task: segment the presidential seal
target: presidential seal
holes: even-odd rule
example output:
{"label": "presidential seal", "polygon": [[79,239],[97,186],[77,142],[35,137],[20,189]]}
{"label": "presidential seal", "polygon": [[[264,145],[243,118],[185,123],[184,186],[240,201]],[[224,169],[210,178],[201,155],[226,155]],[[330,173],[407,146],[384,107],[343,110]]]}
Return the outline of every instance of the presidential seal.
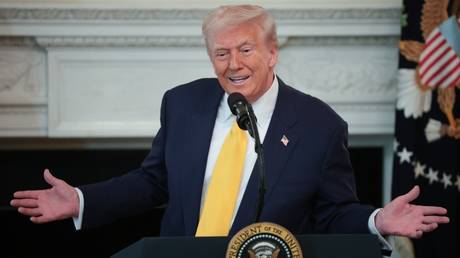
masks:
{"label": "presidential seal", "polygon": [[235,235],[233,236],[228,245],[226,254],[226,258],[303,258],[301,247],[294,235],[285,228],[276,224],[264,222],[249,225],[241,230]]}

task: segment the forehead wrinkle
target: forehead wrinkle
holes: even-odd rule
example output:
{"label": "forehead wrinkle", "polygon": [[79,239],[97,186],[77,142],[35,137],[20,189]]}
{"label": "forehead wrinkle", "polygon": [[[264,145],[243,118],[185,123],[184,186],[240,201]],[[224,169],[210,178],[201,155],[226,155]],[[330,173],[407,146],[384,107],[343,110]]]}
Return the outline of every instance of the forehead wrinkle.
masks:
{"label": "forehead wrinkle", "polygon": [[255,45],[248,39],[243,39],[242,42],[238,43],[236,43],[236,46],[233,46],[227,47],[221,44],[215,43],[214,44],[214,51],[226,50],[234,48],[240,48],[245,45]]}

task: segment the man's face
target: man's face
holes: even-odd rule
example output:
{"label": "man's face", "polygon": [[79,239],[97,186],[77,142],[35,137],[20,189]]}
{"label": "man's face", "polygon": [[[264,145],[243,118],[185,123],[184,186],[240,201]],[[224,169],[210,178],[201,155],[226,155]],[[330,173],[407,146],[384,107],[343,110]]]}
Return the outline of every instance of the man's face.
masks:
{"label": "man's face", "polygon": [[245,96],[250,103],[254,102],[262,96],[270,87],[273,81],[274,69],[277,59],[278,51],[274,43],[268,43],[261,29],[256,23],[243,23],[243,24],[215,32],[210,37],[208,53],[220,84],[228,94],[238,92]]}

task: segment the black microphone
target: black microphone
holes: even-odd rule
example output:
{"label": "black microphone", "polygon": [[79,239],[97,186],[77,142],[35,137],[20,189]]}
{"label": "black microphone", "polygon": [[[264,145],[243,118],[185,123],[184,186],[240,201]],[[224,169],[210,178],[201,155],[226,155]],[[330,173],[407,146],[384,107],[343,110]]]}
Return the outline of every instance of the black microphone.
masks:
{"label": "black microphone", "polygon": [[227,100],[229,106],[231,111],[236,117],[237,123],[239,127],[243,130],[248,130],[252,138],[254,138],[254,133],[252,129],[251,122],[251,118],[255,119],[254,123],[256,122],[256,118],[252,109],[252,106],[250,105],[242,94],[236,92],[231,94],[230,94]]}
{"label": "black microphone", "polygon": [[238,126],[243,130],[248,130],[251,137],[255,139],[255,152],[257,153],[258,157],[257,161],[259,166],[260,175],[259,176],[259,198],[257,207],[256,212],[256,217],[255,222],[259,222],[261,212],[263,208],[264,202],[264,195],[266,190],[265,183],[265,170],[263,149],[263,145],[261,144],[259,135],[257,127],[257,120],[251,105],[245,98],[242,94],[236,92],[229,95],[227,101],[231,111],[236,117]]}

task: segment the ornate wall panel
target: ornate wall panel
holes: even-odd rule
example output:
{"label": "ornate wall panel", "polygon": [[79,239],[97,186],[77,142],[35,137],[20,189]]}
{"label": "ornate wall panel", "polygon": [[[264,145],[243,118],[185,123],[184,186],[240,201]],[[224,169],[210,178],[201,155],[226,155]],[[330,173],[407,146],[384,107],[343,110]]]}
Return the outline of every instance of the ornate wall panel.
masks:
{"label": "ornate wall panel", "polygon": [[[212,68],[208,62],[200,32],[201,19],[209,9],[170,9],[44,8],[0,8],[0,107],[3,117],[8,119],[0,124],[0,135],[66,137],[151,137],[158,128],[160,100],[164,91],[179,84],[205,76],[213,76]],[[270,9],[277,21],[281,48],[277,74],[288,83],[302,91],[320,98],[328,103],[348,121],[351,135],[381,134],[390,135],[393,131],[393,111],[395,95],[394,82],[397,64],[397,44],[400,10],[396,8],[312,9],[287,8]],[[18,107],[37,111],[33,115],[12,117],[10,110]],[[30,116],[41,123],[32,123],[30,130],[15,130],[30,123]],[[11,120],[27,119],[21,123]]]}

